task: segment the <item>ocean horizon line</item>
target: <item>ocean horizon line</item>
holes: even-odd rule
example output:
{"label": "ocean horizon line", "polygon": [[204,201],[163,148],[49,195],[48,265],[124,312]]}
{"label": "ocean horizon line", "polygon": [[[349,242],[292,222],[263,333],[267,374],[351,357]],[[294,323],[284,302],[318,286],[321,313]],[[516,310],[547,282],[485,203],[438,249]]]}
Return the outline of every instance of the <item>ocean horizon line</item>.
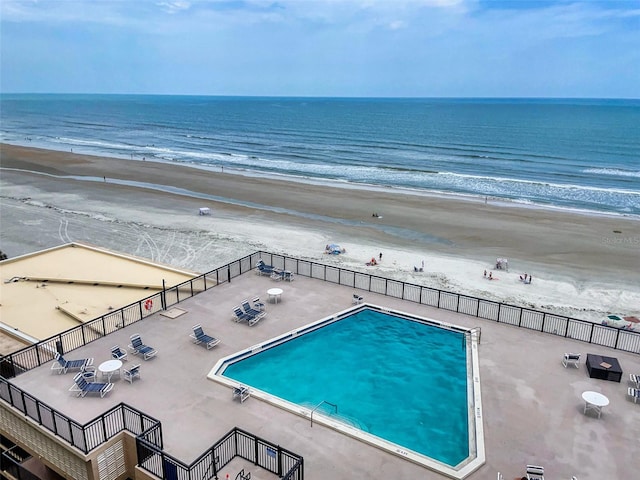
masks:
{"label": "ocean horizon line", "polygon": [[582,96],[568,97],[544,96],[494,96],[490,95],[484,96],[387,96],[350,95],[299,95],[277,94],[268,95],[252,94],[220,94],[198,93],[157,93],[147,92],[143,93],[125,92],[106,92],[102,93],[96,92],[0,92],[0,96],[6,95],[13,96],[66,96],[75,97],[80,96],[111,97],[181,97],[185,98],[246,99],[254,100],[263,99],[293,99],[342,100],[406,100],[481,101],[546,101],[550,102],[565,101],[619,101],[640,102],[640,97],[586,97]]}

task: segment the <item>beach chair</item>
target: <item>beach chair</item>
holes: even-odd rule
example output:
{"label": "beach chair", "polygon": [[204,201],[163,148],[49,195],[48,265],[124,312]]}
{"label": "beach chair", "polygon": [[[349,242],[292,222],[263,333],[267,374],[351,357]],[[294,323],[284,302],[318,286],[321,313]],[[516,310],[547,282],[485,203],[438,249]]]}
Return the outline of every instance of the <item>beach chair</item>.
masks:
{"label": "beach chair", "polygon": [[261,311],[265,310],[266,306],[263,302],[260,301],[259,296],[258,298],[257,296],[252,299],[253,308],[254,308],[257,310]]}
{"label": "beach chair", "polygon": [[218,339],[205,334],[200,324],[198,324],[192,327],[193,332],[190,336],[195,344],[200,344],[204,345],[208,349],[210,349],[217,345],[221,341]]}
{"label": "beach chair", "polygon": [[354,293],[352,297],[352,304],[359,304],[363,302],[363,297],[358,294],[356,294]]}
{"label": "beach chair", "polygon": [[630,374],[629,378],[631,383],[635,386],[636,389],[640,389],[640,375]]}
{"label": "beach chair", "polygon": [[526,465],[526,470],[527,480],[544,480],[544,467],[540,466],[532,465]]}
{"label": "beach chair", "polygon": [[579,362],[581,354],[571,353],[565,353],[563,357],[562,363],[565,368],[566,368],[570,365],[574,366],[579,369]]}
{"label": "beach chair", "polygon": [[131,343],[129,346],[130,350],[136,355],[142,355],[145,361],[157,355],[157,351],[152,347],[148,346],[143,343],[139,334],[135,334],[130,336]]}
{"label": "beach chair", "polygon": [[85,397],[88,393],[99,394],[101,398],[102,398],[113,389],[113,383],[88,382],[83,373],[81,372],[74,377],[74,384],[68,391],[75,393],[77,397]]}
{"label": "beach chair", "polygon": [[251,306],[248,301],[249,300],[243,300],[241,303],[243,309],[246,314],[254,317],[259,315],[264,312],[262,312],[251,307]]}
{"label": "beach chair", "polygon": [[56,372],[60,374],[66,373],[71,370],[78,370],[83,371],[89,366],[93,365],[94,359],[92,358],[81,359],[71,360],[65,360],[63,356],[56,352],[55,355],[55,360],[51,366],[51,370]]}
{"label": "beach chair", "polygon": [[231,318],[236,322],[248,321],[252,317],[241,310],[240,306],[235,306],[234,308],[233,306],[234,317]]}
{"label": "beach chair", "polygon": [[259,275],[266,275],[270,276],[273,272],[274,274],[275,267],[265,264],[263,260],[259,260],[257,263],[256,268],[256,273]]}
{"label": "beach chair", "polygon": [[266,315],[266,311],[260,311],[252,308],[247,300],[243,300],[241,304],[244,310],[244,312],[247,317],[247,321],[249,326],[253,326],[259,322]]}
{"label": "beach chair", "polygon": [[127,352],[122,350],[118,345],[116,345],[111,348],[111,352],[112,358],[118,360],[123,361],[127,361],[128,354]]}
{"label": "beach chair", "polygon": [[123,376],[125,380],[132,384],[135,379],[137,378],[141,378],[140,375],[140,369],[141,365],[140,364],[136,364],[127,369],[123,369],[123,372],[124,370]]}
{"label": "beach chair", "polygon": [[634,403],[638,403],[638,402],[640,399],[640,389],[629,387],[628,390],[628,396],[630,396],[634,402]]}

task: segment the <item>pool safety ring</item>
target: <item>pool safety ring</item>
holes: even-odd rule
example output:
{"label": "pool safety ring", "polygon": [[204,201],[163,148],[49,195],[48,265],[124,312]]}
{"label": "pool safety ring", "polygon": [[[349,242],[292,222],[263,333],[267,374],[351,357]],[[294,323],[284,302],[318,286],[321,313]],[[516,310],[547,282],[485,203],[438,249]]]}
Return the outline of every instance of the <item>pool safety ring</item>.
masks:
{"label": "pool safety ring", "polygon": [[144,308],[149,311],[152,309],[153,305],[153,300],[151,299],[147,299],[144,304]]}

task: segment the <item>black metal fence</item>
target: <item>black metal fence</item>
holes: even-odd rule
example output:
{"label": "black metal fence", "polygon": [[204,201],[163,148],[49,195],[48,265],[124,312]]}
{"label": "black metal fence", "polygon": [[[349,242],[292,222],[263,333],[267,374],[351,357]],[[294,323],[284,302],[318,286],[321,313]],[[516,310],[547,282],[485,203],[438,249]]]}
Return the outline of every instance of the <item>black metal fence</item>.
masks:
{"label": "black metal fence", "polygon": [[161,291],[136,302],[116,310],[49,338],[0,358],[0,377],[11,378],[44,364],[53,361],[56,352],[63,353],[74,350],[139,321],[195,295],[223,283],[230,282],[232,278],[239,276],[252,268],[252,257],[257,258],[256,254],[239,259],[222,267]]}
{"label": "black metal fence", "polygon": [[164,452],[156,445],[149,441],[142,435],[137,437],[136,443],[139,466],[155,476],[168,480],[217,479],[220,471],[236,457],[240,457],[267,471],[286,479],[293,480],[303,480],[304,476],[303,472],[304,468],[303,458],[279,446],[258,437],[236,427],[229,432],[220,440],[196,459],[191,465],[187,465],[174,457]]}
{"label": "black metal fence", "polygon": [[[162,429],[160,421],[124,403],[117,405],[83,425],[35,398],[6,379],[0,377],[0,398],[15,408],[45,429],[56,435],[85,454],[116,436],[122,431],[126,431],[136,436],[137,457],[139,466],[161,478],[171,480],[209,479],[216,478],[219,471],[234,458],[238,456],[262,468],[282,477],[293,480],[303,480],[303,458],[292,452],[240,429],[235,428],[191,464],[187,465],[163,451]],[[19,468],[7,458],[5,463],[13,469]]]}
{"label": "black metal fence", "polygon": [[84,424],[79,423],[34,397],[10,382],[4,378],[0,378],[0,398],[45,429],[51,432],[86,454],[123,431],[127,431],[135,435],[139,435],[146,431],[155,429],[157,433],[156,438],[160,438],[159,446],[162,447],[160,422],[144,413],[123,403],[117,405]]}
{"label": "black metal fence", "polygon": [[632,353],[640,354],[640,333],[616,328],[559,315],[441,290],[336,267],[266,252],[258,252],[256,255],[267,263],[281,269],[290,270],[296,274],[354,288],[464,314],[484,319],[594,344]]}
{"label": "black metal fence", "polygon": [[5,378],[11,378],[31,369],[52,361],[56,352],[62,353],[76,349],[209,289],[233,279],[253,269],[260,258],[278,268],[291,271],[295,274],[456,312],[484,319],[625,351],[640,354],[640,333],[619,329],[582,320],[418,285],[277,254],[259,251],[204,274],[150,296],[6,356],[0,358],[0,375]]}

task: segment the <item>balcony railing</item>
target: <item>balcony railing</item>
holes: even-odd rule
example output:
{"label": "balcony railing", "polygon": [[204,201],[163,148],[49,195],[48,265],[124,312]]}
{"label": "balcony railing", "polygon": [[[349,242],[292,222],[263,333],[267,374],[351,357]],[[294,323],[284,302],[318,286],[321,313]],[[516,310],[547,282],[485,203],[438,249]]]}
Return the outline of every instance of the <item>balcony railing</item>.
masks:
{"label": "balcony railing", "polygon": [[53,360],[56,351],[62,353],[76,349],[200,293],[239,276],[253,269],[259,259],[278,268],[291,271],[299,275],[460,313],[484,319],[633,353],[640,354],[640,333],[615,328],[569,317],[423,286],[301,259],[259,251],[204,274],[162,291],[6,356],[0,358],[0,375],[8,379]]}

